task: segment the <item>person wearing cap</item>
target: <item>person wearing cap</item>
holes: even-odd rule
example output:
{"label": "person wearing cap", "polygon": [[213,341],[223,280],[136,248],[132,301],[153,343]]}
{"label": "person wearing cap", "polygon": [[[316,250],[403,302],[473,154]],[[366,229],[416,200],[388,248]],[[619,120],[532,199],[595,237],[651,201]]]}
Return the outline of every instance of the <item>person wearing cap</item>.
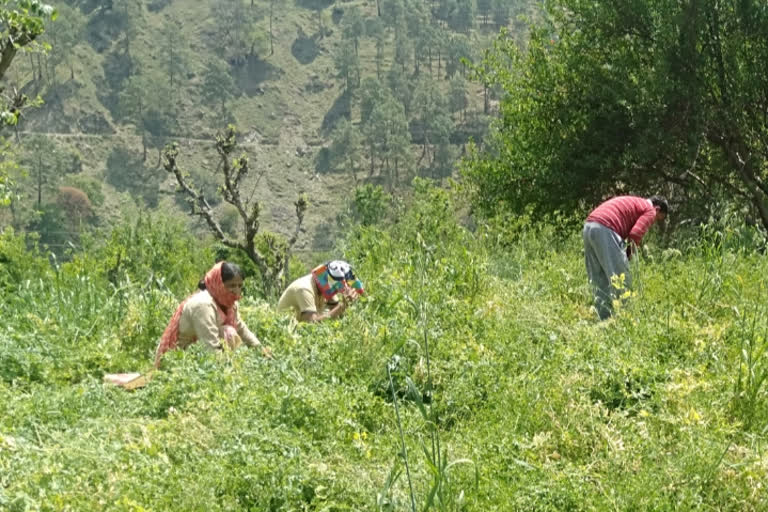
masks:
{"label": "person wearing cap", "polygon": [[[291,312],[299,322],[317,322],[342,316],[349,304],[364,292],[362,284],[355,276],[349,264],[341,260],[335,260],[316,267],[308,274],[292,282],[286,289],[280,297],[277,308],[278,312]],[[341,294],[341,300],[337,299]]]}
{"label": "person wearing cap", "polygon": [[[595,305],[600,321],[609,318],[613,312],[613,299],[622,295],[624,290],[631,288],[631,277],[629,269],[629,260],[649,229],[654,223],[665,219],[669,209],[667,200],[659,195],[646,198],[632,196],[618,196],[604,202],[592,211],[586,219],[583,230],[585,261],[589,281],[593,288]],[[616,276],[623,277],[623,283],[617,288],[612,282]]]}

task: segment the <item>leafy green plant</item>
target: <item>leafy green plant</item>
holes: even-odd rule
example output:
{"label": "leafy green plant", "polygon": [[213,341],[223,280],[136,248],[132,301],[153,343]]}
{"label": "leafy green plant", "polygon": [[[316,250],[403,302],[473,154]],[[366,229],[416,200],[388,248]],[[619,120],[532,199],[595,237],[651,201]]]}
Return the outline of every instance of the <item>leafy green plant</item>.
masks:
{"label": "leafy green plant", "polygon": [[734,408],[737,415],[748,431],[755,423],[766,419],[768,410],[765,405],[765,398],[768,393],[768,327],[762,322],[765,318],[765,311],[762,304],[756,304],[749,310],[741,311],[737,308],[733,308],[738,320],[738,329],[735,334],[738,339],[738,363],[734,385]]}
{"label": "leafy green plant", "polygon": [[[50,260],[23,237],[6,231],[0,238],[0,255],[13,264],[0,266],[4,281],[0,317],[0,508],[98,510],[402,510],[691,510],[758,511],[764,509],[765,375],[764,285],[753,276],[768,272],[766,259],[744,246],[682,246],[677,255],[662,258],[654,247],[633,270],[636,293],[609,322],[595,322],[577,232],[556,240],[547,226],[520,227],[513,242],[489,243],[505,237],[504,225],[468,233],[457,220],[452,196],[424,185],[392,223],[362,227],[338,249],[365,282],[366,293],[341,319],[308,326],[275,312],[274,304],[247,290],[241,305],[242,318],[276,354],[270,361],[250,349],[213,354],[199,344],[167,354],[166,363],[145,388],[129,392],[102,383],[102,373],[147,369],[156,341],[178,301],[189,293],[210,263],[214,249],[172,220],[147,216],[90,239],[66,261]],[[717,292],[701,291],[708,278],[716,280]]]}

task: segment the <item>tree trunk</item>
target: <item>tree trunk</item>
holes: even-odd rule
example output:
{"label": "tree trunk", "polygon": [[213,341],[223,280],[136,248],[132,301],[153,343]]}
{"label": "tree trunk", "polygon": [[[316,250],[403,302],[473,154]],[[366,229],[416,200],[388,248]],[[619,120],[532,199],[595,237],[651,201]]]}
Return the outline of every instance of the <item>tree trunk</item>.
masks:
{"label": "tree trunk", "polygon": [[394,170],[393,183],[396,187],[396,185],[399,180],[399,171],[398,167],[399,159],[395,157],[394,166]]}
{"label": "tree trunk", "polygon": [[350,156],[349,163],[349,167],[351,170],[353,178],[354,183],[357,184],[358,180],[356,174],[355,163],[351,157]]}
{"label": "tree trunk", "polygon": [[273,14],[274,0],[270,1],[269,27],[270,43],[270,56],[274,54],[273,35]]}
{"label": "tree trunk", "polygon": [[37,195],[37,204],[38,210],[42,210],[41,206],[42,200],[42,163],[40,158],[38,164],[38,172]]}
{"label": "tree trunk", "polygon": [[372,177],[374,174],[375,168],[374,151],[373,142],[371,142],[370,147],[370,166],[369,177]]}

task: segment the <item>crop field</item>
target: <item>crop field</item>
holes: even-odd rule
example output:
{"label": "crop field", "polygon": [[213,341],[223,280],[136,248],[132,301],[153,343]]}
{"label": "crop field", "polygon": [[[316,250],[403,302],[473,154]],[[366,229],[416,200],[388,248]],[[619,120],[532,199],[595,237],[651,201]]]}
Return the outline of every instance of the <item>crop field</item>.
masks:
{"label": "crop field", "polygon": [[[66,262],[51,260],[8,229],[0,239],[0,510],[235,511],[443,510],[447,511],[702,510],[755,511],[768,509],[767,300],[765,280],[768,264],[748,230],[706,226],[682,238],[654,233],[633,269],[634,293],[609,321],[598,323],[590,302],[578,223],[531,224],[525,219],[464,228],[455,216],[455,199],[449,192],[417,184],[411,207],[393,216],[398,221],[351,228],[336,253],[353,263],[368,292],[342,320],[304,326],[275,313],[275,301],[246,290],[242,311],[245,322],[276,354],[272,361],[247,348],[213,355],[198,346],[170,353],[147,387],[130,392],[102,383],[103,373],[148,370],[154,347],[177,303],[191,291],[212,260],[213,248],[203,247],[177,223],[156,216],[116,227],[108,239],[87,241]],[[294,276],[304,269],[294,261]]]}

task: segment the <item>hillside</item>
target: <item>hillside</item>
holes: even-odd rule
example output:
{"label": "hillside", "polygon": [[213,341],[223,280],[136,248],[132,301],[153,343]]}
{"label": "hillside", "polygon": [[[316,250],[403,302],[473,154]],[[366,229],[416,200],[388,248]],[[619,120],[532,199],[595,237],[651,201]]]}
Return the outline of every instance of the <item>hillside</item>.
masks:
{"label": "hillside", "polygon": [[[159,150],[171,139],[180,143],[182,163],[211,199],[216,197],[214,134],[231,122],[238,126],[241,148],[249,152],[253,171],[243,187],[248,196],[263,203],[263,226],[287,234],[294,224],[293,202],[300,193],[308,193],[310,206],[297,249],[328,248],[332,243],[336,214],[358,179],[343,167],[332,171],[326,161],[334,125],[347,116],[362,132],[360,104],[366,91],[348,91],[334,59],[354,42],[343,37],[345,13],[354,12],[367,26],[378,18],[375,2],[240,2],[235,0],[98,2],[91,0],[75,0],[59,5],[60,17],[50,24],[46,39],[53,47],[47,56],[31,52],[18,58],[10,82],[17,84],[29,95],[41,94],[44,105],[27,111],[18,131],[22,154],[32,154],[23,163],[29,174],[12,220],[5,211],[5,223],[14,223],[17,229],[37,229],[32,214],[37,189],[52,202],[58,186],[98,189],[104,200],[95,205],[97,225],[110,226],[137,207],[182,214],[188,208],[175,193],[176,183],[159,165]],[[446,147],[448,164],[454,163],[470,133],[479,138],[487,121],[484,111],[484,93],[480,84],[467,83],[465,109],[450,115],[452,136]],[[392,69],[400,43],[396,43],[397,24],[392,23],[379,34],[379,46],[363,27],[359,42],[359,82],[377,75],[377,53],[379,70]],[[411,39],[412,26],[402,42],[410,44],[403,102],[419,94],[419,84],[435,83],[446,95],[451,87],[446,72],[452,58],[445,45],[439,63],[422,64]],[[424,167],[424,149],[415,139],[410,147],[410,169],[393,179],[377,171],[369,178],[367,158],[363,152],[350,157],[361,180],[398,187],[407,186],[412,175],[435,173]],[[474,11],[473,23],[467,24],[466,39],[474,55],[497,33],[498,25]],[[40,167],[57,167],[35,156],[45,144],[39,138],[54,142],[43,153],[74,154],[79,161],[75,169],[56,170],[45,180],[34,181]],[[398,10],[415,4],[394,1],[383,2],[383,15],[406,22]],[[437,31],[449,38],[458,33],[437,17],[437,4],[431,17]],[[510,3],[506,6],[509,23],[529,7]],[[420,133],[415,113],[411,115],[408,137]],[[272,15],[273,54],[269,45],[270,8]]]}

